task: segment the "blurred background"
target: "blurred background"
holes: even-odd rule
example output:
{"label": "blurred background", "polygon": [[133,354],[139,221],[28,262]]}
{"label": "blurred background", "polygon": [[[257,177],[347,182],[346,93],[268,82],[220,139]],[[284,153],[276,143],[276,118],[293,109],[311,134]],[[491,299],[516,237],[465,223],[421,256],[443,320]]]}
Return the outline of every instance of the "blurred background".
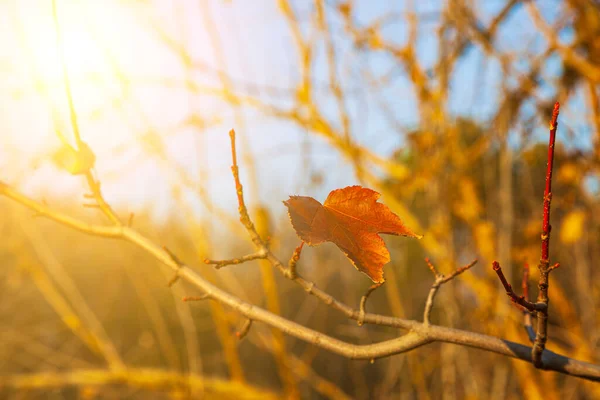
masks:
{"label": "blurred background", "polygon": [[[586,361],[600,363],[600,161],[600,4],[597,0],[475,1],[200,0],[196,1],[134,0],[2,0],[0,4],[0,179],[35,199],[92,223],[110,224],[97,208],[84,207],[87,183],[63,158],[75,141],[64,81],[68,78],[81,137],[95,154],[95,173],[106,199],[124,221],[133,215],[133,227],[166,246],[210,281],[242,298],[302,324],[354,343],[367,344],[400,335],[395,329],[356,325],[308,295],[268,266],[257,261],[216,270],[202,263],[203,258],[233,258],[252,252],[252,245],[238,220],[228,130],[237,129],[241,173],[248,205],[261,233],[272,238],[273,251],[286,261],[299,243],[281,201],[297,193],[323,201],[330,190],[354,184],[370,187],[423,239],[385,238],[393,259],[384,269],[387,283],[370,297],[368,311],[420,320],[432,277],[423,259],[428,256],[443,273],[477,258],[480,264],[440,290],[432,322],[528,343],[520,312],[511,305],[490,266],[497,259],[511,282],[519,288],[524,264],[531,265],[532,294],[536,295],[548,126],[554,101],[561,101],[553,186],[551,260],[562,265],[551,275],[548,349]],[[40,217],[4,197],[0,206],[0,398],[36,398],[385,398],[422,399],[503,398],[599,399],[600,385],[535,369],[531,365],[486,352],[441,343],[373,362],[347,360],[256,324],[241,342],[234,335],[245,321],[215,302],[182,303],[181,296],[198,294],[181,282],[168,289],[170,273],[147,254],[127,243],[86,236]],[[332,243],[304,249],[298,272],[355,308],[370,283]],[[110,371],[124,364],[128,372],[117,376]]]}

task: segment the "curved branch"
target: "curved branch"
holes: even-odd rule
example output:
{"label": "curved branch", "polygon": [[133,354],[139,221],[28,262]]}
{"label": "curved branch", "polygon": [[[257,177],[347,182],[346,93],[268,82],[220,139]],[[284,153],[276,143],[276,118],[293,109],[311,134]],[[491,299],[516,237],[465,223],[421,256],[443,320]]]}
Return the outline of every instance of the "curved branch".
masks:
{"label": "curved branch", "polygon": [[[364,322],[411,329],[409,333],[398,338],[368,345],[355,345],[323,334],[274,314],[244,301],[214,286],[189,267],[178,265],[165,250],[131,228],[123,226],[106,227],[93,225],[55,211],[19,193],[0,181],[0,194],[12,199],[35,211],[40,215],[45,216],[64,225],[92,235],[122,239],[135,244],[178,273],[180,277],[205,293],[210,298],[231,307],[252,320],[265,323],[299,339],[349,358],[362,358],[371,359],[401,353],[435,341],[457,344],[485,350],[531,363],[531,347],[486,335],[433,325],[426,326],[420,322],[375,314],[365,313]],[[572,359],[546,350],[542,355],[543,369],[555,371],[589,380],[600,382],[600,366]],[[360,315],[358,311],[336,300],[326,292],[316,289],[313,284],[297,276],[294,281],[308,288],[312,294],[327,302],[348,316],[356,319]]]}

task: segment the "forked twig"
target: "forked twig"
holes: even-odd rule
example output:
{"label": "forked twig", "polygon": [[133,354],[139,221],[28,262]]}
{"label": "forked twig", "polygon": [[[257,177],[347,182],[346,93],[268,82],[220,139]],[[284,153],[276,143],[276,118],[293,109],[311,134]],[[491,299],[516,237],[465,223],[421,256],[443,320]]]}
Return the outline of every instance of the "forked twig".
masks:
{"label": "forked twig", "polygon": [[551,233],[550,216],[552,193],[551,187],[553,170],[556,130],[557,131],[558,118],[560,105],[557,101],[554,106],[553,112],[550,124],[550,133],[548,151],[548,158],[546,174],[543,209],[541,257],[538,267],[540,274],[538,286],[539,290],[538,295],[537,302],[545,304],[546,308],[537,311],[537,323],[536,336],[532,351],[532,360],[534,365],[538,368],[543,368],[542,355],[547,339],[548,302],[549,273],[556,267],[550,266],[549,259],[550,231]]}
{"label": "forked twig", "polygon": [[531,312],[540,310],[544,309],[548,306],[543,303],[533,303],[527,300],[524,295],[519,297],[514,291],[511,284],[508,283],[504,275],[500,265],[497,261],[494,261],[492,267],[498,276],[500,280],[506,291],[506,293],[511,299],[515,303],[519,305],[525,309]]}
{"label": "forked twig", "polygon": [[[169,256],[174,263],[181,268],[181,267],[185,265],[170,249],[163,245],[163,249]],[[167,284],[168,287],[172,287],[178,280],[179,279],[178,270],[174,273],[176,274],[171,278]]]}
{"label": "forked twig", "polygon": [[427,298],[423,316],[423,322],[425,326],[430,326],[430,316],[433,306],[435,297],[440,287],[444,284],[448,282],[469,269],[476,265],[477,261],[476,259],[472,261],[468,264],[457,269],[447,276],[438,272],[438,271],[428,258],[426,258],[425,261],[427,265],[434,275],[435,280],[431,287]]}
{"label": "forked twig", "polygon": [[[176,258],[144,236],[127,226],[104,226],[94,225],[55,211],[29,198],[0,182],[0,194],[12,199],[40,214],[48,217],[62,224],[88,234],[109,238],[118,238],[135,244],[177,272],[178,276],[206,294],[199,299],[210,298],[223,304],[251,320],[261,322],[314,345],[349,358],[372,359],[402,353],[436,341],[474,347],[531,362],[531,348],[517,343],[502,339],[467,331],[443,327],[400,318],[369,313],[364,312],[364,322],[410,330],[407,334],[393,339],[366,345],[356,345],[332,337],[296,323],[243,300],[222,290],[209,282],[192,269],[180,263]],[[563,356],[547,350],[543,354],[544,368],[595,381],[600,381],[600,366],[587,363]],[[300,276],[291,279],[306,291],[350,318],[357,320],[361,313],[331,296]],[[267,249],[267,260],[289,278],[288,271],[274,255]],[[467,266],[457,270],[448,277],[438,277],[441,285],[471,267]]]}
{"label": "forked twig", "polygon": [[[554,162],[555,142],[560,105],[557,101],[554,106],[549,129],[550,133],[549,138],[547,167],[545,181],[545,187],[543,199],[543,210],[541,242],[541,258],[539,262],[538,267],[540,274],[538,285],[539,290],[536,304],[531,302],[524,295],[520,296],[516,295],[504,276],[498,262],[493,261],[493,269],[497,274],[509,297],[515,302],[528,310],[536,313],[537,321],[536,332],[531,354],[532,362],[536,368],[546,368],[541,358],[547,341],[548,297],[549,275],[551,271],[559,267],[559,264],[550,265],[549,258],[550,236],[551,230],[550,217],[552,194],[551,188]],[[528,287],[525,282],[525,271],[523,284],[524,292],[528,292]],[[526,315],[526,328],[530,320]],[[531,338],[531,333],[528,328],[528,333]],[[526,273],[528,275],[528,269]]]}

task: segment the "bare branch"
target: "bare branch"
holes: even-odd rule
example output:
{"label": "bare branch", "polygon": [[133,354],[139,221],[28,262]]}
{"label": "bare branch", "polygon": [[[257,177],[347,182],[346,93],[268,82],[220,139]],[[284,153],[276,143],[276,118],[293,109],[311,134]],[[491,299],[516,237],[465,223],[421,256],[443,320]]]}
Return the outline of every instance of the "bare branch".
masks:
{"label": "bare branch", "polygon": [[494,261],[492,266],[494,271],[496,272],[500,280],[506,291],[506,293],[511,299],[511,300],[525,309],[532,312],[544,309],[548,306],[542,303],[533,303],[526,300],[524,296],[518,296],[514,291],[511,284],[508,283],[501,268],[500,264],[496,261]]}
{"label": "bare branch", "polygon": [[545,348],[547,337],[548,301],[549,274],[555,267],[550,267],[549,262],[549,251],[551,227],[550,222],[550,216],[552,193],[551,187],[554,162],[555,142],[560,105],[557,101],[554,106],[550,125],[547,168],[546,173],[543,206],[541,257],[538,267],[540,274],[538,286],[539,289],[537,301],[539,303],[545,304],[546,308],[536,311],[537,323],[536,336],[532,352],[532,357],[534,365],[538,368],[543,368],[542,353]]}
{"label": "bare branch", "polygon": [[235,265],[254,260],[261,259],[266,259],[267,255],[265,251],[260,250],[258,252],[237,258],[225,260],[218,260],[204,259],[204,264],[214,265],[215,269],[220,269],[226,266],[231,265]]}
{"label": "bare branch", "polygon": [[379,282],[381,283],[376,283],[370,286],[366,293],[362,296],[359,307],[359,317],[357,321],[357,325],[362,326],[364,323],[366,304],[368,298],[374,290],[375,290],[385,283],[386,282]]}
{"label": "bare branch", "polygon": [[195,301],[202,301],[208,299],[210,299],[210,296],[207,294],[205,294],[201,296],[186,296],[182,298],[182,301],[186,302]]}
{"label": "bare branch", "polygon": [[430,322],[430,316],[433,306],[435,297],[441,285],[453,279],[457,276],[461,274],[474,266],[477,262],[477,260],[474,260],[470,263],[453,271],[450,275],[446,276],[438,272],[435,266],[430,262],[429,258],[426,258],[425,260],[429,268],[435,276],[435,280],[431,287],[427,298],[423,316],[423,320],[424,326],[429,326]]}
{"label": "bare branch", "polygon": [[[524,308],[523,307],[524,322],[524,326],[530,340],[533,343],[535,339],[535,332],[532,325],[532,316],[530,311]],[[522,282],[522,290],[524,299],[529,302],[529,264],[526,263],[524,266]]]}
{"label": "bare branch", "polygon": [[[88,145],[82,141],[79,128],[77,116],[72,95],[62,40],[62,36],[57,13],[56,0],[52,0],[52,6],[54,23],[60,51],[60,58],[63,76],[65,91],[68,103],[72,128],[77,148],[80,151]],[[122,225],[120,220],[109,205],[105,200],[102,194],[99,181],[95,179],[89,168],[85,173],[85,175],[88,185],[98,206],[109,219],[116,225]]]}
{"label": "bare branch", "polygon": [[305,242],[301,242],[299,246],[296,247],[288,264],[288,268],[290,279],[295,279],[297,276],[296,267],[298,262],[300,258],[304,243]]}
{"label": "bare branch", "polygon": [[[431,342],[437,341],[468,346],[531,362],[531,347],[486,335],[433,325],[426,326],[416,321],[374,314],[365,313],[365,322],[410,329],[409,333],[398,338],[369,345],[355,345],[330,337],[271,313],[261,308],[248,303],[216,287],[188,267],[177,265],[165,250],[131,228],[120,226],[107,227],[92,225],[53,210],[22,195],[0,181],[0,195],[4,195],[49,218],[64,225],[91,235],[113,238],[119,238],[134,244],[175,271],[179,271],[179,276],[203,292],[209,297],[232,308],[248,318],[267,324],[297,338],[346,357],[369,359],[402,353]],[[586,379],[600,382],[600,366],[572,359],[547,350],[542,354],[543,368]],[[318,289],[298,276],[295,281],[315,296],[351,317],[358,318],[359,312],[333,298],[332,296]]]}
{"label": "bare branch", "polygon": [[[180,266],[180,267],[184,265],[184,263],[170,250],[165,246],[163,246],[163,250],[166,252],[176,265]],[[171,278],[167,284],[168,287],[171,287],[178,281],[179,277],[177,271],[173,277],[174,278]]]}

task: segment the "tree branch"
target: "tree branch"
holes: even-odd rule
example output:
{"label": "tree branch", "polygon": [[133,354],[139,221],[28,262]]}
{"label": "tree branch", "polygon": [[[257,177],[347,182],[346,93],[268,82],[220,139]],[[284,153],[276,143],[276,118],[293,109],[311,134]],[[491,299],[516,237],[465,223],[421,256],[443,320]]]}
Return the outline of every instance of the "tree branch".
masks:
{"label": "tree branch", "polygon": [[[19,193],[0,181],[0,194],[12,199],[44,216],[69,227],[91,235],[125,240],[139,247],[180,275],[179,277],[203,292],[207,297],[226,305],[248,318],[281,330],[285,333],[312,344],[348,358],[372,359],[401,353],[435,341],[457,344],[480,349],[529,362],[531,362],[531,347],[490,336],[461,330],[432,325],[427,326],[417,321],[369,313],[365,313],[364,322],[408,329],[409,333],[398,338],[368,345],[356,345],[333,338],[288,320],[242,300],[216,287],[187,266],[181,266],[161,247],[131,228],[123,226],[98,226],[87,223],[53,210]],[[589,380],[600,382],[600,366],[572,359],[547,350],[542,355],[543,369],[555,371]],[[327,293],[315,287],[313,283],[298,277],[293,280],[310,293],[352,319],[358,320],[359,311],[337,300]],[[268,259],[274,263],[279,261],[271,254]]]}
{"label": "tree branch", "polygon": [[501,268],[500,264],[496,261],[494,261],[492,267],[497,274],[500,280],[506,291],[506,294],[510,297],[512,301],[521,306],[522,308],[531,312],[546,309],[548,304],[540,303],[533,303],[529,301],[523,296],[518,296],[514,291],[511,284],[509,284]]}
{"label": "tree branch", "polygon": [[453,279],[457,276],[461,274],[474,266],[477,262],[477,260],[474,260],[470,263],[464,266],[457,269],[453,272],[450,275],[446,276],[438,272],[438,271],[427,257],[425,260],[429,268],[435,276],[435,280],[431,287],[427,298],[423,316],[423,322],[424,326],[430,326],[430,317],[431,311],[433,307],[435,297],[441,285]]}
{"label": "tree branch", "polygon": [[545,309],[537,310],[537,325],[536,336],[533,347],[532,354],[533,363],[538,368],[543,368],[542,352],[544,351],[547,338],[548,305],[549,301],[548,295],[549,275],[550,271],[557,267],[549,265],[549,252],[551,225],[550,224],[550,214],[552,194],[551,188],[555,145],[555,139],[560,105],[557,101],[554,106],[553,112],[550,124],[550,133],[548,151],[548,157],[543,205],[542,241],[541,258],[538,267],[540,274],[538,286],[539,290],[538,295],[537,302],[546,305]]}

